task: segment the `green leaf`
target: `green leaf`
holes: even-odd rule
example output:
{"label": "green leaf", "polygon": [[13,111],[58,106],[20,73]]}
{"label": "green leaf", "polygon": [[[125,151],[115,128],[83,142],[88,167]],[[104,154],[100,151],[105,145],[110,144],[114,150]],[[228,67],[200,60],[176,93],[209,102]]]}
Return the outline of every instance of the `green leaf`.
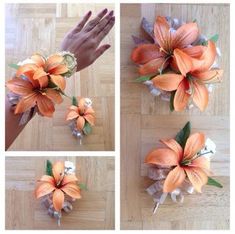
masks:
{"label": "green leaf", "polygon": [[16,64],[9,64],[9,67],[13,68],[17,70],[20,66]]}
{"label": "green leaf", "polygon": [[72,105],[77,106],[78,106],[78,104],[77,100],[75,96],[73,96],[72,99]]}
{"label": "green leaf", "polygon": [[81,190],[88,190],[87,187],[87,185],[82,183],[80,183],[78,184]]}
{"label": "green leaf", "polygon": [[90,124],[87,122],[86,122],[84,126],[83,131],[86,135],[90,134],[92,132],[92,128]]}
{"label": "green leaf", "polygon": [[216,34],[214,35],[210,38],[207,40],[210,40],[214,42],[215,44],[218,40],[219,36],[220,35]]}
{"label": "green leaf", "polygon": [[223,188],[223,187],[219,182],[214,179],[213,179],[210,177],[208,177],[208,180],[207,185],[209,185],[214,186],[219,188]]}
{"label": "green leaf", "polygon": [[138,77],[135,81],[136,82],[143,82],[151,79],[151,76],[142,76]]}
{"label": "green leaf", "polygon": [[174,110],[174,102],[175,92],[177,91],[173,91],[171,92],[170,103],[170,111],[173,112]]}
{"label": "green leaf", "polygon": [[175,138],[176,141],[180,144],[183,149],[184,149],[186,142],[190,134],[191,130],[191,123],[188,121],[184,127],[178,132]]}
{"label": "green leaf", "polygon": [[215,44],[218,40],[219,36],[220,35],[216,34],[211,37],[206,41],[202,43],[203,46],[207,46],[208,44],[209,39],[210,40],[214,42]]}
{"label": "green leaf", "polygon": [[50,176],[53,176],[52,169],[52,163],[48,160],[47,159],[46,168],[46,174]]}

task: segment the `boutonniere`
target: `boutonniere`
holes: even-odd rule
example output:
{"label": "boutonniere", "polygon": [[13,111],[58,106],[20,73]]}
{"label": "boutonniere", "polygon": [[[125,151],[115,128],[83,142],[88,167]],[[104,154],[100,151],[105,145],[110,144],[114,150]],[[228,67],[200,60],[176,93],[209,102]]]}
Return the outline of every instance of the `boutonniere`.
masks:
{"label": "boutonniere", "polygon": [[60,222],[62,215],[62,211],[67,213],[71,212],[73,208],[72,203],[77,199],[81,199],[81,189],[86,189],[85,185],[78,182],[79,181],[75,173],[75,166],[72,162],[68,161],[62,162],[63,161],[58,161],[53,164],[47,159],[46,170],[46,174],[41,177],[35,190],[35,195],[37,199],[41,197],[43,205],[47,208],[48,213],[51,217],[56,218],[58,224],[60,227]]}
{"label": "boutonniere", "polygon": [[152,150],[145,158],[145,162],[151,166],[148,171],[148,177],[156,182],[147,188],[147,192],[152,196],[155,203],[153,213],[155,213],[159,205],[163,204],[168,194],[169,194],[174,202],[183,202],[184,197],[184,193],[192,194],[194,191],[201,193],[202,191],[202,187],[207,184],[221,188],[223,186],[211,177],[212,173],[210,169],[210,163],[211,157],[216,153],[216,146],[214,142],[208,138],[205,137],[204,133],[195,133],[191,134],[191,126],[189,121],[180,132],[176,135],[175,139],[165,139],[160,141],[165,147]]}
{"label": "boutonniere", "polygon": [[223,72],[218,66],[216,59],[217,55],[220,55],[220,50],[215,44],[218,39],[218,34],[208,38],[200,33],[196,20],[192,22],[186,23],[178,19],[173,19],[169,17],[158,16],[153,26],[144,17],[142,21],[142,27],[146,33],[150,36],[151,40],[147,40],[132,36],[136,46],[133,50],[131,56],[132,61],[139,66],[138,72],[141,76],[135,80],[141,82],[148,86],[151,93],[156,96],[160,96],[164,100],[170,101],[170,111],[182,111],[186,108],[190,108],[195,104],[203,112],[207,106],[209,99],[209,92],[211,92],[214,84],[220,82]]}
{"label": "boutonniere", "polygon": [[72,104],[69,108],[66,118],[67,121],[71,121],[69,125],[71,129],[72,133],[72,135],[76,137],[80,140],[80,144],[81,144],[81,140],[83,136],[90,134],[92,131],[92,126],[94,126],[95,122],[95,112],[92,107],[92,103],[91,99],[87,98],[79,97],[78,98],[74,97],[72,99]]}

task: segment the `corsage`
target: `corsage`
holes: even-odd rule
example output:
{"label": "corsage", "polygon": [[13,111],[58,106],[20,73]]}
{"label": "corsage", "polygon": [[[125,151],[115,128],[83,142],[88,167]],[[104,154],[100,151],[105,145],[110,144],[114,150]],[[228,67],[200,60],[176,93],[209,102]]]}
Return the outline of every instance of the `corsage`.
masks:
{"label": "corsage", "polygon": [[71,212],[73,208],[72,203],[76,201],[76,199],[81,199],[81,189],[86,189],[86,185],[78,183],[78,179],[75,174],[75,166],[72,162],[68,161],[62,162],[63,161],[58,161],[53,164],[47,159],[46,170],[46,175],[43,175],[39,181],[37,186],[35,190],[35,195],[37,199],[41,197],[42,204],[46,207],[48,215],[57,220],[58,226],[60,226],[62,215],[62,211],[67,213]]}
{"label": "corsage", "polygon": [[92,130],[92,126],[94,126],[95,122],[95,113],[92,107],[92,103],[91,99],[87,98],[79,97],[78,98],[74,97],[72,99],[72,104],[69,108],[66,118],[67,121],[71,121],[69,125],[71,129],[72,133],[72,135],[79,139],[81,145],[81,141],[84,135],[86,135],[90,134]]}
{"label": "corsage", "polygon": [[155,96],[159,96],[164,100],[170,101],[170,111],[182,111],[186,108],[191,108],[195,105],[203,112],[207,106],[209,99],[209,92],[211,92],[213,84],[220,82],[223,72],[218,66],[216,59],[221,54],[219,49],[215,44],[218,39],[218,34],[208,38],[200,33],[196,20],[192,22],[186,23],[179,19],[167,17],[158,16],[153,26],[144,17],[141,24],[143,29],[148,35],[148,40],[132,36],[136,46],[133,50],[131,56],[132,61],[139,66],[138,72],[141,76],[135,80],[148,86],[150,92]]}
{"label": "corsage", "polygon": [[210,163],[211,157],[216,153],[216,144],[210,139],[205,137],[204,133],[197,133],[191,134],[191,126],[189,121],[180,132],[176,135],[175,139],[165,139],[160,141],[166,147],[152,150],[145,158],[145,163],[149,164],[148,175],[150,179],[156,182],[146,189],[147,193],[152,196],[155,203],[154,206],[153,213],[155,213],[160,204],[163,204],[168,194],[169,194],[173,202],[178,202],[182,203],[184,199],[184,193],[192,194],[195,191],[201,193],[202,191],[202,187],[207,184],[222,188],[221,184],[211,177],[212,173],[210,169]]}

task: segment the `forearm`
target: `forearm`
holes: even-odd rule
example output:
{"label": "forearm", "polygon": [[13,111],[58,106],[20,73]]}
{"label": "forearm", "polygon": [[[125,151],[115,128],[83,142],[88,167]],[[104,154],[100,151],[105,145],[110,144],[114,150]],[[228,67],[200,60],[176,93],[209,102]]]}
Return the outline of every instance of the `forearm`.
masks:
{"label": "forearm", "polygon": [[12,108],[12,106],[7,97],[6,96],[5,103],[5,149],[7,150],[11,145],[24,128],[27,124],[28,123],[26,123],[22,125],[19,124],[22,115],[20,114],[14,114],[14,112]]}

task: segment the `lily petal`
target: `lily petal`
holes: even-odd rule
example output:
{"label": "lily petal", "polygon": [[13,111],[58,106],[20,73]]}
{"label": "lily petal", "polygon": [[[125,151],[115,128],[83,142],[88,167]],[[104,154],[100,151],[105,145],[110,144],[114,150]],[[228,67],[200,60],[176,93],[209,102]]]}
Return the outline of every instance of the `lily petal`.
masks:
{"label": "lily petal", "polygon": [[36,188],[35,193],[36,198],[39,198],[44,196],[50,193],[55,190],[55,185],[54,187],[51,183],[45,182],[42,183]]}
{"label": "lily petal", "polygon": [[55,177],[56,183],[60,182],[62,177],[64,173],[64,162],[58,161],[57,162],[53,164],[52,171],[54,179]]}
{"label": "lily petal", "polygon": [[138,64],[144,64],[154,59],[164,56],[164,54],[158,49],[160,49],[158,45],[154,44],[142,44],[140,45],[134,49],[131,55],[131,57],[132,61]]}
{"label": "lily petal", "polygon": [[157,149],[150,152],[145,159],[145,163],[158,165],[165,166],[173,166],[178,165],[178,158],[179,158],[177,154],[172,150],[167,148],[163,148],[165,149]]}
{"label": "lily petal", "polygon": [[193,62],[193,70],[191,71],[195,71],[200,72],[209,70],[213,64],[215,60],[216,56],[216,47],[214,42],[210,41],[208,41],[208,44],[206,49],[202,55],[199,60],[193,60],[196,62]]}
{"label": "lily petal", "polygon": [[85,114],[94,114],[96,112],[92,109],[94,108],[89,107],[85,110]]}
{"label": "lily petal", "polygon": [[48,86],[48,78],[47,74],[49,74],[45,72],[42,67],[41,67],[37,69],[34,74],[33,77],[34,80],[38,80],[39,84],[40,84],[40,88],[44,88]]}
{"label": "lily petal", "polygon": [[53,89],[48,88],[45,92],[47,97],[51,99],[54,103],[59,104],[63,102],[63,98],[61,96],[59,92]]}
{"label": "lily petal", "polygon": [[43,175],[40,179],[41,182],[47,182],[53,185],[54,187],[55,185],[55,181],[53,177],[48,175]]}
{"label": "lily petal", "polygon": [[61,64],[55,67],[56,68],[50,69],[48,71],[49,73],[55,75],[60,75],[66,73],[68,70],[68,68],[65,64]]}
{"label": "lily petal", "polygon": [[78,130],[82,130],[84,127],[85,123],[85,119],[81,116],[80,115],[77,119],[77,128]]}
{"label": "lily petal", "polygon": [[68,112],[66,119],[68,121],[69,120],[76,119],[79,115],[77,111],[74,111],[72,110]]}
{"label": "lily petal", "polygon": [[193,83],[193,88],[194,88],[193,92],[193,96],[192,97],[194,102],[198,107],[201,111],[204,111],[206,108],[208,104],[209,100],[209,95],[208,90],[204,84],[198,84],[200,83],[194,80],[192,83]]}
{"label": "lily petal", "polygon": [[33,88],[32,84],[28,81],[24,80],[20,78],[14,78],[10,80],[6,83],[7,88],[14,93],[17,94],[24,96],[26,96],[30,94],[31,93],[32,93]]}
{"label": "lily petal", "polygon": [[165,58],[160,57],[156,59],[154,59],[145,64],[140,66],[139,69],[139,73],[142,75],[148,75],[152,74],[159,73],[159,69],[163,69],[169,64],[168,59],[166,62]]}
{"label": "lily petal", "polygon": [[65,175],[61,184],[62,186],[67,184],[71,182],[75,182],[79,180],[78,179],[75,175],[71,174],[69,175]]}
{"label": "lily petal", "polygon": [[62,63],[64,59],[63,56],[56,54],[55,54],[51,56],[47,59],[46,64],[47,71],[48,70],[53,69]]}
{"label": "lily petal", "polygon": [[93,126],[94,126],[95,122],[95,117],[91,114],[85,114],[84,117],[87,121],[87,122]]}
{"label": "lily petal", "polygon": [[60,189],[56,189],[53,193],[53,195],[52,199],[54,208],[56,211],[60,211],[63,207],[64,199],[64,194]]}
{"label": "lily petal", "polygon": [[38,67],[43,67],[45,64],[45,59],[43,58],[44,57],[39,54],[35,54],[31,56],[31,58],[35,63]]}
{"label": "lily petal", "polygon": [[78,186],[76,184],[72,183],[68,183],[62,187],[61,190],[65,192],[68,195],[73,198],[80,199],[81,197],[80,190]]}
{"label": "lily petal", "polygon": [[186,23],[188,24],[184,24],[177,29],[175,33],[174,44],[174,48],[183,48],[193,43],[198,37],[199,31],[198,27],[196,23]]}
{"label": "lily petal", "polygon": [[167,193],[172,191],[177,188],[182,184],[186,177],[184,170],[179,166],[178,166],[171,170],[168,174],[163,186],[163,192]]}
{"label": "lily petal", "polygon": [[16,106],[16,108],[14,112],[16,114],[22,113],[30,109],[36,105],[37,97],[38,99],[38,94],[36,93],[32,93],[26,96],[22,97]]}
{"label": "lily petal", "polygon": [[177,154],[178,158],[178,162],[180,162],[182,158],[183,154],[183,150],[182,148],[176,140],[172,139],[165,140],[161,139],[160,141],[164,144],[169,148],[175,152]]}
{"label": "lily petal", "polygon": [[206,84],[209,83],[214,83],[221,82],[223,73],[223,70],[221,69],[214,69],[210,70],[202,72],[196,72],[192,73],[192,77],[193,76],[197,78],[201,81]]}
{"label": "lily petal", "polygon": [[174,57],[176,61],[176,63],[180,71],[183,76],[187,76],[186,75],[190,70],[191,72],[192,66],[192,62],[191,57],[179,49],[175,49],[174,52]]}
{"label": "lily petal", "polygon": [[154,86],[163,90],[168,91],[172,91],[177,89],[180,83],[184,78],[184,76],[177,74],[170,74],[171,73],[167,74],[159,75],[155,77],[150,81],[152,81]]}
{"label": "lily petal", "polygon": [[170,31],[170,27],[165,17],[159,16],[156,19],[154,26],[154,34],[156,42],[160,45],[160,47],[167,51],[171,48],[171,45],[173,40],[173,36],[171,32]]}
{"label": "lily petal", "polygon": [[208,176],[199,168],[185,167],[184,169],[186,173],[188,178],[192,184],[194,188],[197,192],[201,193],[201,190],[202,186],[206,184],[208,180]]}
{"label": "lily petal", "polygon": [[37,104],[39,111],[43,116],[52,117],[55,110],[53,102],[45,95],[41,94],[43,95],[38,95],[37,100]]}
{"label": "lily petal", "polygon": [[212,174],[212,172],[210,170],[210,160],[209,160],[206,158],[202,156],[197,157],[199,158],[194,159],[190,165],[188,166],[191,167],[196,167],[201,169],[207,176],[211,176]]}
{"label": "lily petal", "polygon": [[184,155],[183,160],[189,160],[193,158],[205,145],[205,135],[202,133],[195,133],[191,135],[190,136],[187,140],[186,143],[184,150]]}
{"label": "lily petal", "polygon": [[66,86],[66,82],[64,77],[60,75],[50,75],[50,77],[53,83],[57,86],[63,91],[64,90]]}
{"label": "lily petal", "polygon": [[181,49],[182,51],[191,57],[199,59],[202,55],[205,52],[206,48],[205,46],[197,45],[198,46],[194,46]]}
{"label": "lily petal", "polygon": [[187,91],[190,89],[188,81],[185,78],[180,84],[177,89],[174,98],[174,109],[177,111],[183,111],[186,107],[188,103],[190,96],[190,95]]}

